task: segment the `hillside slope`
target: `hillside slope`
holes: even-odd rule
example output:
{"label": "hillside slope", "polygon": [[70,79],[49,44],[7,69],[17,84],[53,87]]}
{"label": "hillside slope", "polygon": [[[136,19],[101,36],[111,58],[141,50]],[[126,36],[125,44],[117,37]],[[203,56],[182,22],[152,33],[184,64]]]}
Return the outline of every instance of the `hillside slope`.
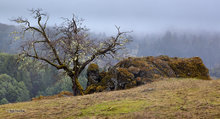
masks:
{"label": "hillside slope", "polygon": [[5,119],[9,118],[9,119],[40,118],[46,119],[65,118],[69,119],[76,118],[143,118],[205,118],[209,119],[220,118],[220,80],[211,80],[181,79],[164,79],[164,80],[151,83],[147,84],[131,89],[97,93],[89,95],[72,97],[67,97],[26,102],[20,103],[1,105],[0,108],[0,117]]}

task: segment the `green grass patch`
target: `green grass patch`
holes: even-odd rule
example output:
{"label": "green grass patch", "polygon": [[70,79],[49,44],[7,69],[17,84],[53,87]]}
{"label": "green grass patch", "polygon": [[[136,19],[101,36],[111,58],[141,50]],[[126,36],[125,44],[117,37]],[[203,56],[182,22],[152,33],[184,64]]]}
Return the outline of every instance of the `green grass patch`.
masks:
{"label": "green grass patch", "polygon": [[106,116],[118,114],[123,114],[133,112],[139,111],[144,109],[146,107],[151,105],[145,101],[147,100],[123,100],[121,101],[116,101],[104,102],[99,104],[93,105],[85,109],[81,110],[81,116]]}

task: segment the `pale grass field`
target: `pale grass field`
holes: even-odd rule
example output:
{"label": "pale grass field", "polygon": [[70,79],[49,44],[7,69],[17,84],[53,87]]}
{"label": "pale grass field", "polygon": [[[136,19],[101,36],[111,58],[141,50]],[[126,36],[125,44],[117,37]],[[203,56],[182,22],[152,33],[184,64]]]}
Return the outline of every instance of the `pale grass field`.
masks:
{"label": "pale grass field", "polygon": [[[126,118],[124,119],[131,118],[138,119],[147,118],[158,119],[174,118],[179,119],[184,118],[188,119],[191,118],[200,119],[198,118],[211,119],[220,118],[220,80],[213,80],[205,81],[207,80],[187,79],[163,79],[165,80],[158,81],[151,83],[138,87],[132,89],[108,92],[103,92],[89,95],[72,97],[67,97],[26,102],[2,105],[0,107],[0,118],[3,119],[54,119],[58,118],[63,119],[88,118],[88,119],[93,118]],[[12,111],[18,111],[16,112],[9,112]]]}

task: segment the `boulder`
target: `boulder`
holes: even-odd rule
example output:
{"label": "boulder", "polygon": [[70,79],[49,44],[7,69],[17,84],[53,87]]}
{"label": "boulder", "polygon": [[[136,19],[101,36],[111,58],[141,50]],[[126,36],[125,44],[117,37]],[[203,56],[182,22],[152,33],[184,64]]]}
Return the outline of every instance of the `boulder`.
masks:
{"label": "boulder", "polygon": [[101,78],[100,80],[99,69],[99,68],[97,64],[91,64],[88,66],[87,73],[87,80],[88,78],[87,86],[94,84],[98,84],[96,83],[100,82]]}
{"label": "boulder", "polygon": [[98,70],[88,73],[88,78],[91,78],[88,80],[94,80],[98,82],[94,82],[90,81],[90,82],[87,89],[86,88],[86,93],[91,93],[104,91],[115,90],[126,89],[130,88],[150,82],[154,81],[161,78],[196,78],[206,80],[210,80],[209,71],[205,66],[202,61],[199,57],[186,58],[170,57],[166,56],[162,55],[164,56],[152,57],[154,56],[144,57],[130,57],[121,61],[118,63],[107,72],[98,73]]}

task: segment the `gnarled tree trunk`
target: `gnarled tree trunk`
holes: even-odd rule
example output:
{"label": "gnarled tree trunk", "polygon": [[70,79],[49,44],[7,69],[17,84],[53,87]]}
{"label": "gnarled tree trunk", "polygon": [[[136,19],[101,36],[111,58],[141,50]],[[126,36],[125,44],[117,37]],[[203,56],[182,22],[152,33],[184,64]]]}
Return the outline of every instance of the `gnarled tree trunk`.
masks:
{"label": "gnarled tree trunk", "polygon": [[75,96],[80,95],[84,95],[84,92],[82,87],[78,79],[78,76],[70,76],[72,80],[72,87],[73,95]]}

